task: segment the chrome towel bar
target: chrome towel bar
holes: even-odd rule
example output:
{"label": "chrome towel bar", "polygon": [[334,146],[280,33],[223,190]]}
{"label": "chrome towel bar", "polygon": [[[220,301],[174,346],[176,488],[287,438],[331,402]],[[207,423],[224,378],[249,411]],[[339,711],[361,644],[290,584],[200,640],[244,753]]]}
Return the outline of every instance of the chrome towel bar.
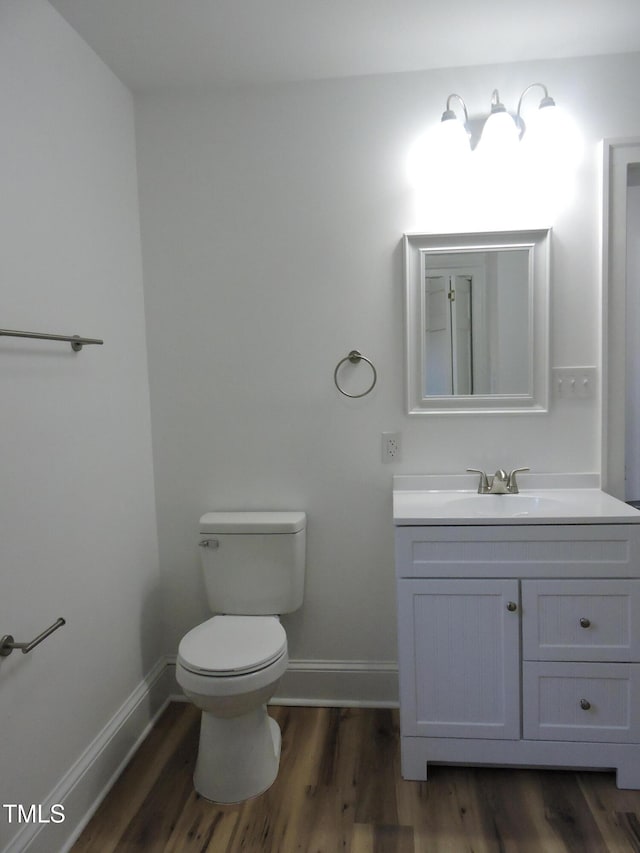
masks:
{"label": "chrome towel bar", "polygon": [[28,643],[19,643],[15,642],[13,636],[8,634],[0,638],[0,656],[5,657],[11,654],[14,649],[21,649],[25,655],[38,645],[51,634],[59,628],[66,624],[65,618],[58,618],[55,622],[44,631]]}
{"label": "chrome towel bar", "polygon": [[82,350],[83,346],[88,344],[101,345],[105,342],[100,339],[87,338],[76,335],[70,336],[59,335],[21,331],[0,329],[0,336],[16,337],[25,338],[70,342],[72,350],[77,351]]}

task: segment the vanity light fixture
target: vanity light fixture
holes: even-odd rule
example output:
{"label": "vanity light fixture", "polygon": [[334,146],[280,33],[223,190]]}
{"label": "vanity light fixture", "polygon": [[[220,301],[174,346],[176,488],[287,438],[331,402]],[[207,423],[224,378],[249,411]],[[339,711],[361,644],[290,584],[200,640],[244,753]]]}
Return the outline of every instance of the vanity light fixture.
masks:
{"label": "vanity light fixture", "polygon": [[543,83],[536,82],[525,87],[511,109],[502,99],[497,89],[493,90],[489,109],[482,114],[473,113],[458,92],[449,94],[441,120],[432,122],[414,142],[407,153],[406,167],[408,180],[414,191],[417,230],[474,231],[479,227],[503,229],[517,217],[525,224],[535,221],[550,223],[575,192],[575,180],[584,148],[582,136],[575,121],[551,96]]}
{"label": "vanity light fixture", "polygon": [[[526,126],[521,114],[523,100],[529,91],[540,86],[545,94],[539,104],[539,112],[545,112],[549,119],[555,111],[548,108],[555,107],[555,101],[550,97],[546,86],[541,83],[533,83],[526,87],[520,96],[515,117],[510,115],[500,97],[498,90],[494,89],[491,100],[491,111],[484,124],[476,149],[486,153],[490,151],[496,154],[515,149],[517,143],[525,134]],[[471,125],[466,104],[459,94],[452,93],[448,96],[445,110],[442,115],[439,133],[441,138],[456,139],[456,147],[460,146],[463,138],[469,148],[473,147],[471,139]],[[451,102],[454,98],[460,101],[464,112],[464,124],[460,121],[451,106]]]}

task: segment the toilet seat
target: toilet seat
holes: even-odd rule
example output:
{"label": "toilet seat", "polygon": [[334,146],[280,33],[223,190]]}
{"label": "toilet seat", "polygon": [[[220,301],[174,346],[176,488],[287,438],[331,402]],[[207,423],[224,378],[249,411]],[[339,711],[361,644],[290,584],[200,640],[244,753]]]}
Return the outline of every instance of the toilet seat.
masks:
{"label": "toilet seat", "polygon": [[184,636],[179,645],[178,662],[190,672],[207,677],[229,677],[250,674],[264,669],[280,659],[287,651],[286,633],[276,616],[224,616],[218,615],[195,627]]}

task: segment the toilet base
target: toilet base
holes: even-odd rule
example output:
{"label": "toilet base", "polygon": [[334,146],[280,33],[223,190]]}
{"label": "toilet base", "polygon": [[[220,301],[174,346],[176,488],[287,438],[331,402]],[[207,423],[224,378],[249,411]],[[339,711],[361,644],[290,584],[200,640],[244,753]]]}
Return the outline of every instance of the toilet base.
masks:
{"label": "toilet base", "polygon": [[267,790],[275,780],[278,772],[281,747],[281,733],[277,722],[268,715],[266,705],[262,706],[248,713],[237,717],[216,717],[206,711],[202,712],[198,754],[194,776],[194,788],[203,798],[218,803],[236,803],[256,796]]}

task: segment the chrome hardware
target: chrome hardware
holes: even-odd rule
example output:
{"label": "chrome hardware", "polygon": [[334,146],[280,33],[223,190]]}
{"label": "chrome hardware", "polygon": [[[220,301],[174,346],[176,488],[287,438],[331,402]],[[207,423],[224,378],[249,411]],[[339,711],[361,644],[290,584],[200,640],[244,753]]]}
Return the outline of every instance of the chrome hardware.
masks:
{"label": "chrome hardware", "polygon": [[518,608],[517,603],[510,601],[507,605],[507,610],[511,612],[515,612]]}
{"label": "chrome hardware", "polygon": [[0,336],[5,336],[44,340],[61,341],[70,343],[72,349],[76,352],[81,351],[84,345],[88,344],[101,345],[105,342],[100,339],[86,338],[76,335],[70,336],[31,332],[1,329]]}
{"label": "chrome hardware", "polygon": [[508,491],[508,474],[502,469],[498,469],[495,473],[493,477],[489,478],[489,493],[494,494],[506,494]]}
{"label": "chrome hardware", "polygon": [[591,703],[587,700],[583,698],[583,699],[580,700],[580,705],[581,709],[586,710],[590,710],[591,708]]}
{"label": "chrome hardware", "polygon": [[478,494],[503,494],[507,492],[507,488],[508,476],[504,470],[498,469],[494,476],[487,476],[484,471],[478,469],[466,468],[468,472],[480,474],[478,490]]}
{"label": "chrome hardware", "polygon": [[579,623],[582,628],[589,628],[591,625],[591,621],[587,618],[584,617],[580,618]]}
{"label": "chrome hardware", "polygon": [[511,494],[518,494],[519,492],[518,485],[516,479],[517,473],[530,471],[530,467],[524,467],[520,468],[514,469],[508,475],[507,491]]}
{"label": "chrome hardware", "polygon": [[474,473],[478,473],[480,477],[478,488],[478,494],[485,494],[489,492],[489,484],[487,476],[485,472],[479,469],[467,468],[467,472]]}
{"label": "chrome hardware", "polygon": [[206,548],[217,549],[219,546],[219,540],[215,539],[206,539],[199,542],[199,547]]}
{"label": "chrome hardware", "polygon": [[517,473],[531,470],[527,467],[514,469],[508,474],[502,469],[498,469],[493,476],[489,476],[483,471],[478,469],[466,468],[467,472],[478,473],[480,477],[478,488],[478,494],[518,494],[519,490],[516,478]]}
{"label": "chrome hardware", "polygon": [[11,654],[14,649],[21,649],[24,655],[28,653],[56,630],[66,624],[65,619],[59,618],[52,625],[28,643],[21,643],[15,642],[13,636],[8,634],[0,638],[0,656],[6,657]]}
{"label": "chrome hardware", "polygon": [[[377,371],[371,360],[364,356],[357,350],[351,350],[348,355],[340,360],[337,365],[334,372],[334,382],[338,390],[345,396],[352,398],[360,398],[365,396],[371,392],[376,384],[377,380]],[[342,388],[338,381],[338,373],[341,366],[348,361],[353,364],[357,364],[361,361],[366,362],[370,367],[372,371],[372,379],[371,383],[367,389],[361,393],[357,394],[353,394],[349,393]]]}

